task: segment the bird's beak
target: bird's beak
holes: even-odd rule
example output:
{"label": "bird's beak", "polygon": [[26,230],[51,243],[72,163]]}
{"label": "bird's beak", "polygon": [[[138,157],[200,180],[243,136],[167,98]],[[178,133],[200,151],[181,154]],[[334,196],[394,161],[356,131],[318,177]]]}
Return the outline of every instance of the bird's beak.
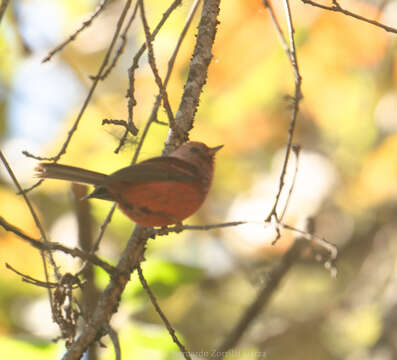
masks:
{"label": "bird's beak", "polygon": [[208,151],[210,155],[213,155],[222,148],[223,148],[224,145],[220,145],[215,147],[209,148],[209,151]]}

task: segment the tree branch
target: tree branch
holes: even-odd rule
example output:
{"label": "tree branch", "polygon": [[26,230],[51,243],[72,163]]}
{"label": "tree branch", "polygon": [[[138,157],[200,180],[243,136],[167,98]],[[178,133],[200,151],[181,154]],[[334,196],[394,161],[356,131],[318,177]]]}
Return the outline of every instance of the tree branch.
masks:
{"label": "tree branch", "polygon": [[300,254],[303,248],[307,245],[307,241],[301,239],[297,239],[287,252],[286,252],[281,260],[272,270],[269,274],[267,284],[257,295],[254,301],[250,304],[233,329],[216,351],[212,352],[215,354],[222,354],[216,358],[218,359],[222,359],[228,350],[229,350],[236,346],[248,328],[268,304],[272,296],[284,277],[295,263],[300,259]]}
{"label": "tree branch", "polygon": [[188,139],[188,133],[192,128],[195,114],[199,103],[200,95],[206,82],[208,69],[212,56],[212,50],[215,39],[218,21],[219,8],[220,0],[208,0],[203,2],[203,9],[198,29],[197,39],[186,82],[180,105],[175,116],[175,120],[177,131],[170,130],[163,154],[168,154],[186,140]]}
{"label": "tree branch", "polygon": [[[97,340],[97,336],[103,327],[109,320],[117,309],[121,296],[133,270],[137,267],[142,260],[148,238],[152,233],[145,228],[140,226],[136,226],[119,261],[117,267],[118,275],[112,277],[110,282],[100,298],[97,306],[90,321],[82,330],[80,335],[64,355],[63,360],[79,360],[90,344]],[[215,37],[220,0],[205,0],[203,4],[202,17],[199,26],[195,50],[190,65],[188,80],[186,84],[179,109],[175,119],[176,125],[179,129],[182,129],[186,137],[193,123],[193,117],[197,107],[202,88],[206,80],[208,67],[212,56],[211,51]],[[168,144],[175,144],[178,137],[173,131],[168,140]]]}
{"label": "tree branch", "polygon": [[369,19],[358,14],[352,12],[341,7],[337,0],[332,1],[333,5],[329,6],[317,3],[311,0],[301,0],[303,3],[326,10],[342,13],[343,14],[357,19],[366,22],[383,29],[384,30],[388,32],[397,33],[397,29],[386,25],[379,22],[378,21]]}

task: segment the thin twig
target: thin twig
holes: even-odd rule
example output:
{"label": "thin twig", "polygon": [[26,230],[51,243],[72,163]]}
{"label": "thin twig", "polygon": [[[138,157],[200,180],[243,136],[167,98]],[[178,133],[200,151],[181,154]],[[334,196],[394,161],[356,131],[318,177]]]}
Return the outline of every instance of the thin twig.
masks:
{"label": "thin twig", "polygon": [[291,61],[291,53],[285,36],[277,18],[272,4],[271,0],[262,0],[263,5],[268,9],[269,13],[274,24],[282,46],[290,61]]}
{"label": "thin twig", "polygon": [[23,193],[27,193],[39,186],[41,185],[41,184],[44,180],[45,179],[41,179],[35,183],[31,186],[27,188],[23,189],[22,190],[21,192],[17,192],[17,195],[22,195]]}
{"label": "thin twig", "polygon": [[55,283],[45,282],[34,278],[17,270],[7,263],[5,263],[5,267],[21,277],[22,281],[37,286],[48,288],[54,288],[58,285]]}
{"label": "thin twig", "polygon": [[331,6],[320,4],[311,0],[301,0],[303,3],[317,7],[322,9],[341,13],[343,14],[357,19],[371,24],[380,28],[388,32],[397,33],[397,29],[393,27],[388,26],[375,20],[372,20],[355,13],[352,12],[341,7],[337,0],[332,0],[333,5]]}
{"label": "thin twig", "polygon": [[2,2],[0,6],[0,25],[2,21],[2,20],[7,8],[9,1],[10,0],[2,0]]}
{"label": "thin twig", "polygon": [[309,241],[311,241],[317,245],[325,249],[329,253],[329,257],[331,264],[326,264],[327,268],[337,259],[338,251],[336,246],[325,239],[315,234],[311,231],[305,231],[284,223],[280,222],[275,223],[272,221],[259,222],[247,221],[234,221],[224,223],[201,225],[178,225],[170,227],[167,227],[156,230],[152,228],[150,235],[153,236],[160,236],[167,235],[170,233],[178,233],[185,230],[190,230],[205,231],[222,228],[238,226],[248,224],[264,224],[267,226],[273,226],[276,231],[280,229],[284,229],[292,231],[298,234],[302,237]]}
{"label": "thin twig", "polygon": [[[14,184],[20,193],[21,193],[24,200],[29,209],[31,215],[36,225],[39,230],[41,237],[45,243],[49,243],[47,236],[41,223],[38,216],[37,216],[36,212],[33,208],[33,206],[28,197],[23,191],[22,188],[17,179],[2,151],[0,149],[0,158],[4,165]],[[55,261],[54,260],[51,256],[51,254],[48,254],[50,259],[51,265],[56,269]]]}
{"label": "thin twig", "polygon": [[115,360],[121,360],[121,351],[120,344],[117,332],[107,323],[104,327],[112,342],[114,348],[115,354]]}
{"label": "thin twig", "polygon": [[138,1],[135,5],[133,12],[125,27],[125,28],[120,36],[121,42],[121,43],[115,54],[115,55],[111,63],[106,70],[104,70],[103,74],[102,74],[100,79],[103,80],[109,75],[112,70],[116,65],[118,60],[122,54],[125,48],[127,41],[127,34],[132,24],[134,19],[135,19],[138,7]]}
{"label": "thin twig", "polygon": [[281,282],[292,266],[295,263],[299,260],[302,249],[307,246],[307,242],[297,239],[287,252],[284,255],[279,263],[272,269],[268,275],[268,280],[265,287],[258,293],[254,301],[249,305],[240,319],[230,333],[226,336],[225,340],[214,353],[216,354],[220,354],[216,359],[222,359],[227,352],[234,347],[235,347],[245,333],[248,328],[268,304],[275,291],[279,286]]}
{"label": "thin twig", "polygon": [[[79,113],[73,125],[69,131],[68,135],[59,152],[55,156],[46,158],[39,158],[28,153],[24,152],[25,155],[40,160],[54,161],[55,162],[59,160],[62,155],[66,153],[67,148],[73,136],[76,131],[84,113],[88,105],[97,86],[101,76],[109,60],[112,51],[119,34],[127,13],[131,5],[132,0],[127,0],[125,5],[118,20],[114,34],[111,42],[98,72],[94,79],[87,96]],[[130,125],[135,130],[134,134],[137,135],[138,129],[131,122]]]}
{"label": "thin twig", "polygon": [[336,275],[336,269],[332,267],[334,263],[337,258],[338,254],[338,250],[336,246],[325,239],[319,236],[307,231],[301,230],[287,224],[278,224],[283,228],[297,233],[301,235],[305,239],[310,241],[328,251],[328,256],[329,260],[327,260],[324,264],[326,268],[331,270],[331,274],[334,278]]}
{"label": "thin twig", "polygon": [[94,243],[93,247],[91,252],[93,253],[97,251],[102,238],[103,238],[107,225],[111,222],[113,214],[118,204],[114,203],[108,214],[104,221],[100,227],[100,231],[96,240]]}
{"label": "thin twig", "polygon": [[[57,288],[59,285],[59,283],[51,282],[45,282],[34,278],[17,270],[9,264],[5,263],[6,268],[10,270],[18,275],[22,278],[22,281],[27,283],[33,285],[46,288]],[[76,285],[74,288],[80,287]]]}
{"label": "thin twig", "polygon": [[299,162],[300,146],[292,146],[293,154],[294,152],[296,160],[295,163],[295,168],[293,177],[288,194],[282,211],[280,217],[280,221],[282,221],[288,208],[294,187],[295,187],[296,179],[299,167]]}
{"label": "thin twig", "polygon": [[294,35],[294,29],[290,9],[289,0],[283,0],[287,21],[289,38],[290,50],[287,54],[288,57],[291,61],[295,79],[295,92],[293,100],[293,110],[288,131],[288,136],[286,152],[280,177],[278,193],[277,193],[273,207],[266,219],[266,221],[270,221],[273,217],[278,222],[277,208],[280,198],[280,196],[285,184],[285,179],[286,173],[291,151],[295,127],[299,109],[300,102],[302,98],[301,86],[302,82],[302,78],[300,74],[296,52],[296,49]]}
{"label": "thin twig", "polygon": [[[53,242],[43,242],[39,240],[33,238],[26,234],[19,228],[11,224],[2,217],[0,215],[0,225],[7,231],[12,232],[22,239],[28,242],[32,246],[41,251],[49,252],[54,251],[60,251],[73,257],[77,257],[83,260],[87,261],[100,267],[110,274],[115,274],[116,270],[114,267],[92,254],[87,253],[77,248],[69,248],[59,243]],[[47,277],[45,281],[49,281]]]}
{"label": "thin twig", "polygon": [[144,289],[148,295],[150,300],[156,311],[159,315],[176,345],[177,345],[185,359],[191,360],[190,354],[186,349],[184,345],[179,340],[174,329],[160,307],[158,303],[156,298],[152,292],[142,272],[142,269],[140,265],[137,265],[137,270],[140,281]]}
{"label": "thin twig", "polygon": [[102,1],[98,6],[97,8],[88,20],[84,21],[80,27],[66,40],[51,50],[48,54],[42,61],[42,63],[49,61],[55,54],[61,51],[71,42],[75,40],[80,33],[91,25],[93,21],[104,9],[108,1],[109,0],[102,0]]}
{"label": "thin twig", "polygon": [[[170,78],[173,71],[176,58],[178,54],[183,41],[190,26],[197,10],[201,0],[195,0],[189,13],[183,29],[178,39],[177,43],[169,61],[167,71],[164,82],[164,88],[166,89]],[[160,108],[161,100],[160,94],[158,94],[152,109],[152,111],[140,138],[137,146],[132,160],[132,164],[135,164],[137,162],[139,154],[149,130],[151,124],[156,121],[159,108]]]}
{"label": "thin twig", "polygon": [[150,30],[145,13],[144,4],[143,0],[138,0],[140,6],[140,10],[141,18],[145,35],[146,42],[146,46],[148,50],[148,61],[152,70],[156,83],[159,88],[160,96],[163,101],[163,105],[168,117],[169,123],[170,128],[176,130],[174,116],[169,102],[168,95],[166,91],[158,71],[155,58],[151,37]]}
{"label": "thin twig", "polygon": [[130,126],[132,125],[130,124],[124,120],[120,119],[103,119],[102,121],[102,125],[108,125],[110,124],[119,126],[123,126],[126,130],[128,132],[133,134],[135,130],[135,128]]}
{"label": "thin twig", "polygon": [[[140,58],[146,49],[147,47],[145,42],[134,56],[132,64],[128,70],[129,87],[127,91],[128,105],[128,118],[127,122],[130,123],[133,121],[134,116],[133,109],[136,104],[135,93],[135,72],[139,66],[139,62]],[[181,4],[182,0],[174,0],[169,7],[164,13],[161,19],[153,31],[150,37],[151,41],[153,41],[163,25],[175,9]],[[115,150],[115,153],[118,153],[125,143],[127,139],[129,131],[125,130],[121,138],[118,146]]]}
{"label": "thin twig", "polygon": [[168,83],[169,79],[172,73],[172,69],[173,69],[176,58],[182,43],[184,39],[191,24],[195,14],[201,2],[201,0],[195,0],[189,12],[183,29],[178,39],[177,44],[172,54],[168,63],[168,67],[164,82],[164,86],[165,88]]}
{"label": "thin twig", "polygon": [[[100,227],[100,230],[98,235],[95,241],[94,242],[92,247],[89,253],[91,254],[95,254],[99,247],[100,243],[103,238],[105,232],[108,225],[111,221],[115,210],[118,204],[114,202],[105,219]],[[81,268],[77,273],[79,275],[85,271],[86,271],[86,267],[90,264],[87,262],[83,264]]]}
{"label": "thin twig", "polygon": [[242,225],[250,223],[249,221],[235,221],[231,222],[221,223],[216,224],[198,225],[178,225],[170,227],[166,227],[158,230],[154,230],[155,235],[167,235],[174,232],[176,233],[180,232],[184,230],[190,230],[207,231],[209,230],[222,228],[231,227]]}
{"label": "thin twig", "polygon": [[[47,237],[43,227],[29,199],[22,189],[15,175],[7,161],[7,160],[0,149],[0,157],[10,176],[13,182],[17,189],[22,195],[27,205],[36,225],[39,230],[41,237],[46,245],[50,244]],[[59,273],[55,262],[51,252],[45,252],[43,248],[40,252],[42,260],[45,277],[46,281],[49,282],[49,274],[47,265],[46,256],[47,256],[58,280],[61,277]],[[47,289],[51,308],[53,316],[55,313],[53,298],[50,289]]]}

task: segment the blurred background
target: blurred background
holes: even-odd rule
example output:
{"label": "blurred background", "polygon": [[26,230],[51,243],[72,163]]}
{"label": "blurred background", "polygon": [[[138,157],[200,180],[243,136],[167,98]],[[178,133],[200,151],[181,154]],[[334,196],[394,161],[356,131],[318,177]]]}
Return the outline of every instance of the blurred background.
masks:
{"label": "blurred background", "polygon": [[[302,147],[295,184],[284,222],[304,230],[308,217],[314,218],[316,234],[339,246],[336,278],[310,253],[289,271],[266,310],[260,314],[228,359],[289,359],[361,359],[397,359],[397,223],[397,35],[358,20],[293,1],[291,9],[295,25],[298,59],[303,82],[303,95],[294,142]],[[276,232],[263,224],[273,204],[278,187],[291,112],[294,77],[268,12],[259,0],[223,0],[213,58],[190,138],[213,146],[225,144],[217,156],[215,180],[206,203],[186,224],[207,224],[245,219],[249,224],[234,228],[166,235],[149,241],[143,271],[167,316],[189,351],[212,351],[224,339],[267,280],[267,275],[298,235],[284,230],[276,246],[271,245]],[[24,188],[34,185],[33,169],[38,161],[21,154],[25,150],[40,156],[53,156],[59,151],[82,105],[112,37],[124,1],[110,1],[103,13],[75,40],[49,62],[41,63],[48,51],[72,34],[100,3],[95,0],[12,0],[0,26],[0,146]],[[0,227],[0,344],[2,355],[33,359],[58,359],[64,351],[63,344],[51,341],[60,334],[51,319],[46,290],[22,282],[19,276],[5,268],[5,263],[30,276],[44,280],[40,253]],[[131,138],[119,154],[114,153],[123,131],[119,127],[100,125],[104,118],[127,119],[127,71],[144,38],[139,20],[135,20],[128,34],[127,48],[112,72],[98,87],[61,162],[109,173],[130,163],[138,139]],[[124,359],[182,359],[134,274],[126,290],[119,311],[111,322],[119,335]],[[48,181],[28,193],[51,240],[77,247],[76,203],[69,184],[59,181]],[[0,165],[0,216],[38,239],[38,231],[24,201],[17,193],[4,167]],[[162,78],[192,3],[186,0],[174,12],[153,43],[156,59]],[[137,70],[135,120],[141,134],[158,92],[145,53]],[[116,209],[97,254],[115,264],[135,225]],[[167,91],[175,114],[185,82],[200,14],[200,8],[180,50]],[[342,7],[397,28],[397,0],[383,1],[340,1]],[[139,160],[160,154],[168,132],[167,125],[152,124]],[[89,202],[95,237],[112,204],[94,199]],[[152,30],[171,2],[145,1],[149,24]],[[78,271],[80,262],[57,252],[56,259],[62,273]],[[109,339],[102,339],[107,347],[100,350],[101,359],[115,358]],[[106,274],[95,268],[96,284],[100,290],[109,282]],[[283,204],[294,173],[296,157],[291,156]],[[282,4],[273,2],[282,28],[286,29]],[[159,120],[168,121],[163,110],[159,110]]]}

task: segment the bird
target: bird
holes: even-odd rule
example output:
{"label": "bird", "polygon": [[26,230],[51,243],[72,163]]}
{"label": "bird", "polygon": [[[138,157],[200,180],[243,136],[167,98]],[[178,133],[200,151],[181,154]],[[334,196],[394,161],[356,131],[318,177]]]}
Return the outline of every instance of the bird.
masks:
{"label": "bird", "polygon": [[162,227],[175,224],[180,226],[183,220],[190,216],[198,210],[206,198],[213,179],[215,154],[224,146],[208,147],[205,143],[194,141],[188,141],[167,156],[155,157],[143,161],[123,168],[109,175],[77,167],[48,162],[40,162],[36,168],[36,177],[43,179],[57,179],[86,184],[95,185],[94,191],[85,198],[103,199],[117,202],[123,213],[136,223],[143,226],[158,226]]}

